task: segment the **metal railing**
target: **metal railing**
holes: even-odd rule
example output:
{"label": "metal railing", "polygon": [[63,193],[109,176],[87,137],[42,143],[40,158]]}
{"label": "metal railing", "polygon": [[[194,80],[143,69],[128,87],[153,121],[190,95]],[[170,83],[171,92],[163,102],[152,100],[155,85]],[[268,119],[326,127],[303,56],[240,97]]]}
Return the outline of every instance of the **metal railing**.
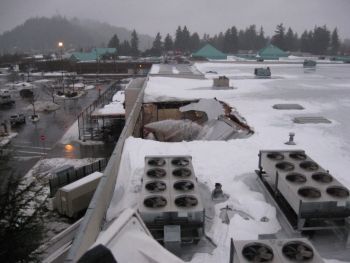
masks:
{"label": "metal railing", "polygon": [[80,167],[76,168],[72,173],[67,172],[53,175],[52,176],[49,180],[50,196],[51,197],[53,197],[56,193],[58,189],[62,187],[80,179],[88,175],[98,171],[99,172],[103,171],[107,164],[107,159],[102,159],[93,163]]}
{"label": "metal railing", "polygon": [[95,241],[102,228],[106,214],[108,208],[113,195],[121,160],[122,153],[125,141],[129,136],[134,135],[134,130],[142,122],[142,113],[141,115],[143,97],[146,81],[144,81],[143,86],[134,105],[130,115],[126,122],[123,130],[116,146],[111,156],[104,173],[92,199],[74,240],[65,262],[76,262],[91,246]]}

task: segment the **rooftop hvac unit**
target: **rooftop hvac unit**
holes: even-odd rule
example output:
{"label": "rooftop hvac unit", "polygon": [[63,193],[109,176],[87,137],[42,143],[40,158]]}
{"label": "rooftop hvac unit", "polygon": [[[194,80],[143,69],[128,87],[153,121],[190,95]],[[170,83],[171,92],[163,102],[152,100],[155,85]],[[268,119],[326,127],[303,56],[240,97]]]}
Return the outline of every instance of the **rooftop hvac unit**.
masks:
{"label": "rooftop hvac unit", "polygon": [[204,209],[198,189],[198,185],[194,172],[190,156],[147,156],[145,159],[145,168],[142,180],[143,181],[141,194],[139,204],[139,212],[142,218],[156,239],[163,242],[164,240],[164,230],[169,228],[164,226],[178,225],[181,233],[181,239],[198,239],[202,235],[204,223]]}
{"label": "rooftop hvac unit", "polygon": [[318,253],[312,245],[307,239],[285,239],[281,240],[273,240],[241,241],[233,241],[233,246],[231,252],[233,255],[233,263],[285,263],[291,262],[320,263],[324,262]]}
{"label": "rooftop hvac unit", "polygon": [[262,177],[261,177],[274,194],[276,196],[281,196],[289,205],[297,216],[299,221],[298,224],[307,219],[345,218],[350,216],[350,201],[349,190],[324,169],[301,150],[295,151],[260,151],[259,166]]}
{"label": "rooftop hvac unit", "polygon": [[99,172],[95,172],[83,178],[61,188],[56,192],[55,199],[54,203],[56,208],[60,214],[65,215],[69,217],[73,217],[77,216],[80,212],[84,211],[89,205],[94,193],[103,174]]}

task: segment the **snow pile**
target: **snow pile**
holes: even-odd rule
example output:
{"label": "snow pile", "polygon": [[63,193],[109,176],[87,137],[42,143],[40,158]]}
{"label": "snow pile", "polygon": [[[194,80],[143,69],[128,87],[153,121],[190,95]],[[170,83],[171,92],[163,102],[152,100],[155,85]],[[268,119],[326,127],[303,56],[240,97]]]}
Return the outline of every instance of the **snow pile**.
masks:
{"label": "snow pile", "polygon": [[179,74],[179,70],[174,66],[172,68],[172,73],[175,74]]}
{"label": "snow pile", "polygon": [[0,136],[0,147],[2,147],[8,144],[9,142],[10,144],[11,139],[17,136],[18,134],[15,132],[11,132],[9,135],[5,136]]}
{"label": "snow pile", "polygon": [[160,64],[153,64],[151,69],[149,73],[150,74],[158,74],[160,69]]}
{"label": "snow pile", "polygon": [[[57,110],[60,108],[60,105],[57,104],[50,101],[37,101],[34,103],[35,111],[40,112],[56,111]],[[33,111],[33,107],[32,105],[29,105],[23,109],[26,111]]]}
{"label": "snow pile", "polygon": [[95,85],[85,85],[84,91],[85,90],[90,90],[95,88]]}
{"label": "snow pile", "polygon": [[121,91],[123,90],[119,91],[113,96],[112,101],[115,102],[124,103],[125,99],[125,91]]}
{"label": "snow pile", "polygon": [[8,83],[4,86],[7,88],[11,90],[15,90],[19,91],[23,89],[31,89],[36,88],[36,86],[30,83],[26,82],[17,82],[15,83]]}

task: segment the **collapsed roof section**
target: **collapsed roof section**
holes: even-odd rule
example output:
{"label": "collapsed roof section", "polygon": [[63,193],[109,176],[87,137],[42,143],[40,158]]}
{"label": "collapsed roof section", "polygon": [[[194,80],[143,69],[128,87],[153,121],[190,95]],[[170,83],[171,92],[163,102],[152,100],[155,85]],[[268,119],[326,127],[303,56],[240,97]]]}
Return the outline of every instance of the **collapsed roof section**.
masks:
{"label": "collapsed roof section", "polygon": [[144,105],[144,137],[150,139],[166,142],[173,142],[199,140],[228,140],[248,137],[255,132],[248,126],[244,118],[239,115],[239,113],[225,103],[215,99],[202,99],[198,101],[190,102],[183,102],[179,104],[174,102],[168,104],[164,103],[152,104],[148,104]]}

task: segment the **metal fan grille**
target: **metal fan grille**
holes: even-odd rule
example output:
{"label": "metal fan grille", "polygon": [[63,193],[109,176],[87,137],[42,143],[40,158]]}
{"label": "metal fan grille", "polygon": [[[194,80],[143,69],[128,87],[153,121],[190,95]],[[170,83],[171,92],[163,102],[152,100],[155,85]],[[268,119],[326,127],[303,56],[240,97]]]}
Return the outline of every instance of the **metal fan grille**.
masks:
{"label": "metal fan grille", "polygon": [[190,176],[191,176],[192,173],[190,169],[184,168],[177,168],[179,169],[175,169],[173,172],[173,175],[180,178],[186,178]]}
{"label": "metal fan grille", "polygon": [[181,196],[176,198],[175,200],[175,204],[179,207],[188,208],[196,206],[198,203],[198,201],[196,197],[195,196],[187,195],[185,196]]}
{"label": "metal fan grille", "polygon": [[318,182],[323,183],[331,183],[333,180],[332,176],[326,173],[315,173],[313,174],[312,175],[312,179]]}
{"label": "metal fan grille", "polygon": [[154,193],[158,192],[162,192],[166,190],[166,184],[164,182],[160,181],[151,181],[153,182],[148,182],[145,186],[146,189],[150,192]]}
{"label": "metal fan grille", "polygon": [[349,197],[349,191],[345,188],[338,186],[335,186],[327,188],[327,190],[326,190],[328,194],[334,197],[341,198],[345,198]]}
{"label": "metal fan grille", "polygon": [[172,164],[176,166],[183,167],[187,166],[189,164],[189,160],[184,158],[177,158],[173,160],[172,159]]}
{"label": "metal fan grille", "polygon": [[286,178],[287,181],[297,184],[301,184],[306,182],[307,181],[306,177],[302,174],[298,173],[291,173],[287,175]]}
{"label": "metal fan grille", "polygon": [[159,168],[154,168],[152,169],[151,169],[147,171],[147,175],[152,178],[161,178],[165,177],[166,173],[167,172],[163,169]]}
{"label": "metal fan grille", "polygon": [[294,165],[292,163],[286,162],[280,162],[276,164],[276,168],[281,170],[284,171],[290,171],[294,169]]}
{"label": "metal fan grille", "polygon": [[153,158],[149,160],[148,159],[148,164],[151,166],[155,166],[160,167],[165,165],[166,161],[164,159],[160,158]]}
{"label": "metal fan grille", "polygon": [[194,189],[194,184],[190,181],[179,181],[175,183],[174,184],[174,189],[178,190],[179,191],[189,191]]}
{"label": "metal fan grille", "polygon": [[290,152],[289,157],[295,160],[300,160],[300,161],[308,159],[307,158],[307,157],[304,153],[298,152],[293,152],[295,153],[291,153]]}
{"label": "metal fan grille", "polygon": [[284,159],[284,158],[283,154],[275,152],[271,152],[273,153],[268,153],[267,156],[268,158],[274,160],[278,160],[280,161]]}
{"label": "metal fan grille", "polygon": [[167,205],[167,201],[164,197],[160,196],[151,196],[153,197],[149,197],[145,199],[144,200],[144,205],[149,208],[161,208],[166,206]]}
{"label": "metal fan grille", "polygon": [[274,255],[272,249],[268,246],[264,244],[260,243],[252,243],[247,245],[243,248],[242,253],[243,256],[247,261],[255,263],[272,262]]}
{"label": "metal fan grille", "polygon": [[313,249],[308,245],[303,242],[299,241],[292,241],[294,242],[289,242],[283,246],[282,251],[283,255],[289,259],[289,260],[297,262],[306,262],[312,259],[314,255]]}
{"label": "metal fan grille", "polygon": [[313,187],[303,187],[298,190],[298,194],[303,197],[312,199],[321,197],[321,192],[317,189]]}
{"label": "metal fan grille", "polygon": [[314,162],[310,161],[307,161],[300,163],[300,167],[305,170],[308,171],[314,171],[318,170],[319,166]]}

